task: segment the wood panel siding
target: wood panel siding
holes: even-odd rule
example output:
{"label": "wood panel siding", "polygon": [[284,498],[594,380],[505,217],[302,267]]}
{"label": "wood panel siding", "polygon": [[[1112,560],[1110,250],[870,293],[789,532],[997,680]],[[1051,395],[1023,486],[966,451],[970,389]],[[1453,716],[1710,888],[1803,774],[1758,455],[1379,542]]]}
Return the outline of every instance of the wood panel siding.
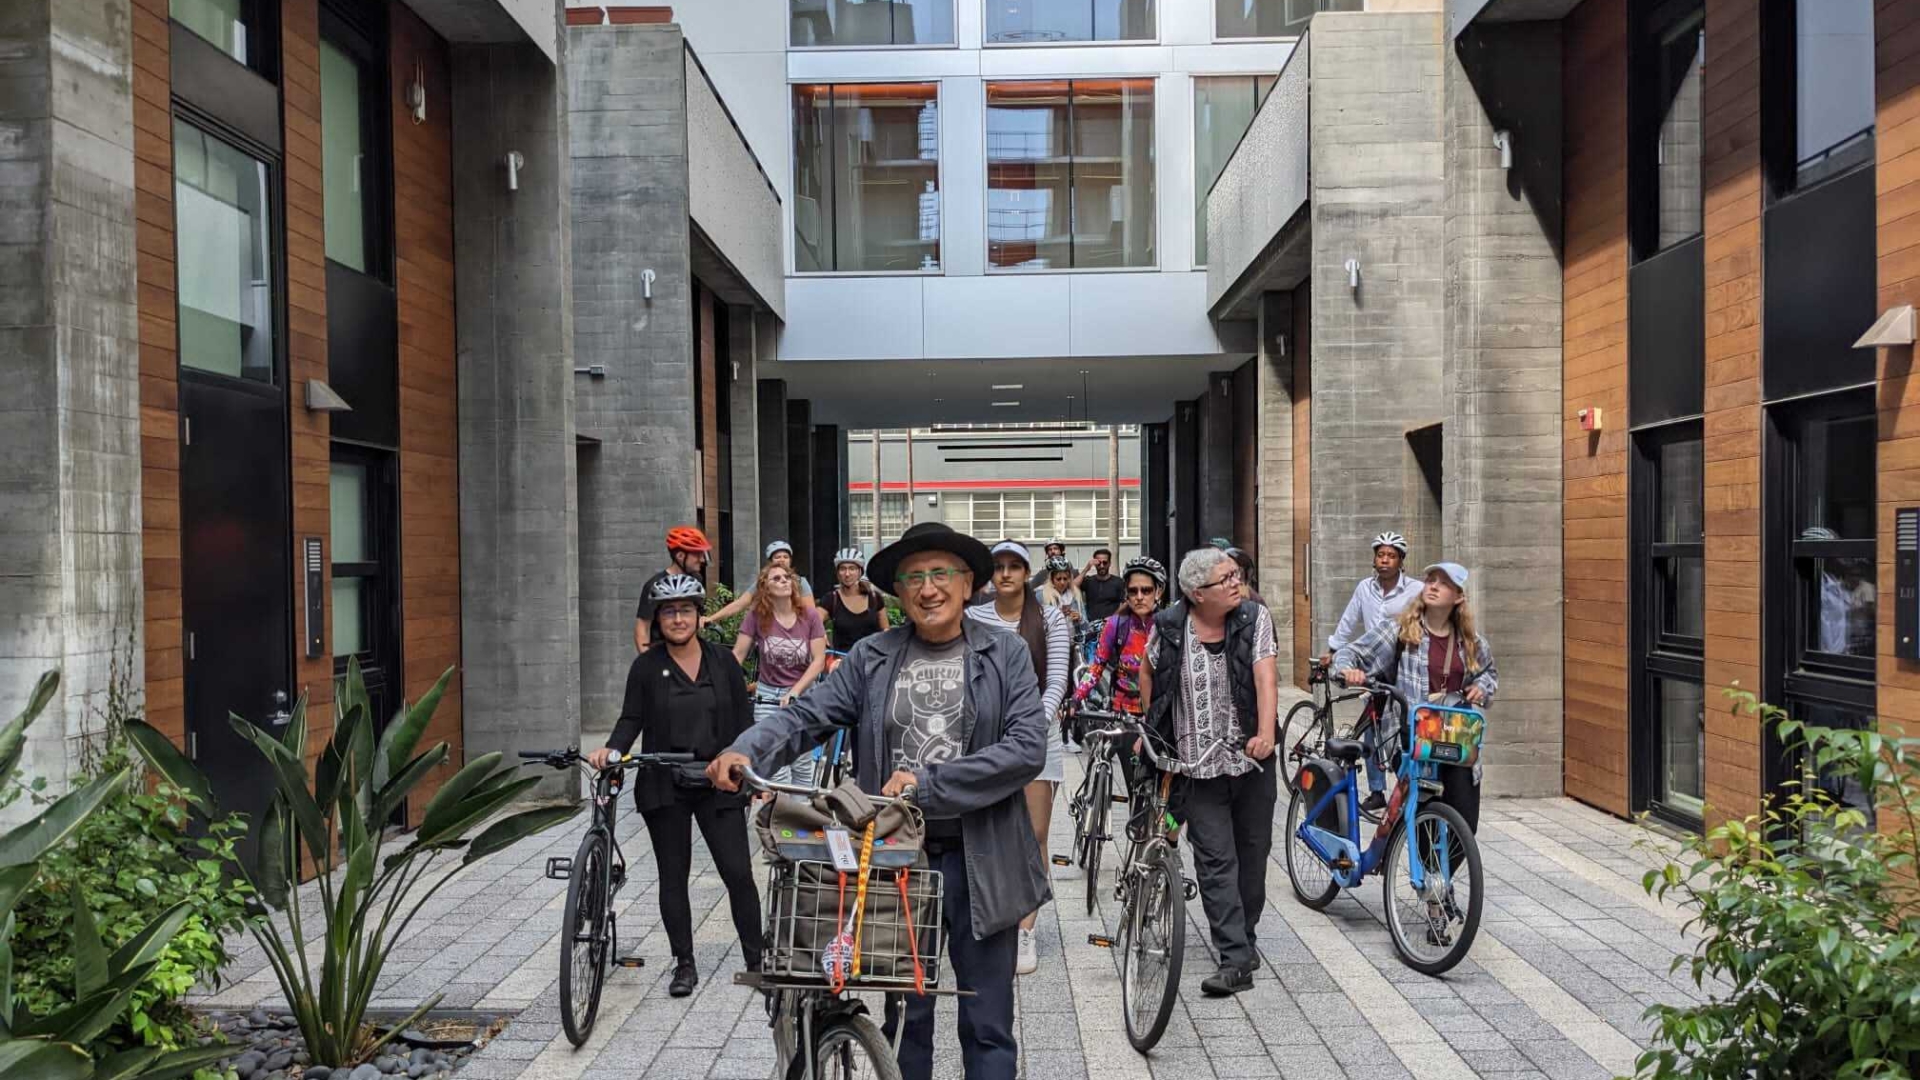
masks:
{"label": "wood panel siding", "polygon": [[[1627,54],[1625,0],[1588,0],[1566,19],[1563,79],[1565,110],[1565,253],[1563,265],[1564,449],[1565,740],[1564,781],[1568,795],[1623,816],[1628,812],[1628,570],[1626,554],[1628,450],[1627,379]],[[1576,413],[1589,407],[1602,409],[1602,431],[1582,431]]]}
{"label": "wood panel siding", "polygon": [[[1876,146],[1878,309],[1920,302],[1920,6],[1906,0],[1880,0],[1876,5]],[[1920,503],[1920,427],[1913,419],[1920,411],[1920,379],[1914,379],[1912,346],[1879,349],[1878,543],[1879,607],[1877,712],[1883,729],[1890,733],[1911,732],[1920,726],[1920,663],[1894,657],[1894,508]]]}
{"label": "wood panel siding", "polygon": [[[308,698],[309,755],[314,757],[333,731],[333,657],[306,658],[299,607],[304,587],[299,542],[310,535],[326,538],[322,588],[330,618],[330,415],[302,407],[307,381],[328,379],[325,250],[322,206],[321,107],[318,0],[284,0],[280,7],[283,118],[284,234],[287,300],[287,352],[292,512],[290,603],[295,692]],[[322,641],[331,643],[330,620],[322,627]]]}
{"label": "wood panel siding", "polygon": [[[390,2],[390,127],[393,132],[395,277],[399,338],[401,611],[403,691],[409,701],[419,700],[447,668],[460,662],[460,608],[457,403],[453,213],[450,56],[447,45],[402,2]],[[461,678],[456,671],[422,743],[448,742],[449,762],[427,778],[410,799],[409,821],[418,824],[427,799],[464,763]],[[403,92],[417,72],[424,81],[428,106],[425,121],[415,125]]]}
{"label": "wood panel siding", "polygon": [[1304,689],[1308,683],[1308,660],[1324,651],[1324,641],[1316,640],[1309,592],[1311,524],[1311,414],[1312,408],[1311,357],[1312,349],[1310,284],[1302,283],[1293,293],[1291,339],[1293,350],[1291,426],[1293,474],[1292,498],[1294,561],[1293,599],[1294,613],[1293,684]]}
{"label": "wood panel siding", "polygon": [[146,719],[182,747],[187,741],[186,649],[180,590],[180,364],[174,295],[172,40],[167,24],[167,0],[133,0],[133,70],[134,243],[138,251],[140,334],[140,458],[141,570],[145,583]]}
{"label": "wood panel siding", "polygon": [[1755,0],[1708,0],[1706,15],[1709,60],[1704,79],[1702,108],[1705,288],[1704,466],[1706,798],[1709,825],[1725,816],[1757,812],[1761,790],[1760,727],[1754,718],[1736,713],[1722,691],[1733,684],[1758,691],[1761,686],[1760,553],[1761,391],[1759,367],[1760,343],[1761,201],[1759,17]]}

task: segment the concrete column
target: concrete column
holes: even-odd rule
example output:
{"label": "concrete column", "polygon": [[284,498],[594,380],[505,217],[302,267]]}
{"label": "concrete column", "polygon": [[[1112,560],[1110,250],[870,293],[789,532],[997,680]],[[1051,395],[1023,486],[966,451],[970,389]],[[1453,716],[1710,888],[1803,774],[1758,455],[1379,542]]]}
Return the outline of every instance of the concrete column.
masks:
{"label": "concrete column", "polygon": [[733,370],[720,374],[731,379],[730,408],[730,452],[733,549],[727,553],[730,572],[736,580],[757,565],[760,505],[759,430],[759,405],[756,374],[762,349],[770,349],[771,341],[760,342],[754,310],[741,304],[728,306],[729,340]]}
{"label": "concrete column", "polygon": [[[673,525],[696,524],[694,494],[701,460],[695,448],[695,295],[690,260],[684,44],[677,26],[573,27],[566,31],[571,174],[573,367],[603,369],[603,376],[572,375],[577,433],[597,442],[581,457],[579,515],[581,709],[593,727],[617,717],[633,652],[633,614],[642,583],[665,564],[664,534]],[[645,270],[655,274],[650,288],[642,281]]]}
{"label": "concrete column", "polygon": [[[143,687],[141,449],[135,226],[131,20],[128,0],[11,0],[0,8],[0,158],[0,370],[6,371],[6,393],[0,399],[0,550],[7,552],[0,584],[0,717],[12,718],[44,670],[62,670],[62,692],[29,732],[21,771],[65,788],[74,759],[69,744],[85,730],[89,698],[109,688],[109,663],[129,664],[133,687]],[[34,808],[22,799],[10,809],[16,819]],[[153,434],[171,443],[171,430]]]}
{"label": "concrete column", "polygon": [[[571,284],[570,177],[566,87],[558,66],[536,47],[526,44],[453,47],[453,160],[455,219],[465,752],[470,759],[491,751],[574,743],[580,734],[580,681]],[[508,191],[503,161],[510,150],[523,154],[517,191]],[[570,776],[545,783],[555,796],[578,793]]]}
{"label": "concrete column", "polygon": [[[1501,687],[1497,707],[1501,736],[1488,742],[1485,782],[1489,795],[1555,795],[1562,790],[1563,648],[1561,552],[1562,416],[1562,274],[1553,243],[1529,199],[1500,163],[1488,114],[1453,49],[1446,49],[1446,345],[1444,382],[1449,404],[1444,430],[1444,553],[1470,568],[1477,619],[1497,656]],[[1556,23],[1513,29],[1531,36],[1524,58],[1508,54],[1550,85],[1557,85],[1560,48]]]}
{"label": "concrete column", "polygon": [[766,540],[784,539],[794,547],[794,564],[804,572],[808,565],[807,550],[811,542],[815,509],[813,485],[816,479],[813,462],[816,447],[812,432],[810,403],[804,399],[789,399],[786,406],[787,485],[787,518],[784,532],[770,533]]}
{"label": "concrete column", "polygon": [[750,549],[739,565],[741,569],[737,584],[740,589],[751,587],[765,544],[778,537],[784,537],[790,529],[790,473],[792,466],[789,455],[787,390],[785,380],[761,378],[756,387],[758,444],[756,448],[760,482],[757,503],[759,510],[758,535],[740,534],[743,542],[749,542]]}
{"label": "concrete column", "polygon": [[1199,519],[1199,542],[1203,544],[1213,537],[1233,537],[1234,488],[1233,404],[1231,393],[1232,373],[1213,373],[1208,376],[1207,392],[1198,402],[1199,444],[1198,477]]}
{"label": "concrete column", "polygon": [[1172,498],[1172,513],[1169,531],[1169,548],[1167,564],[1170,575],[1175,573],[1180,556],[1201,544],[1199,483],[1200,479],[1200,436],[1199,423],[1200,403],[1196,401],[1176,402],[1170,427],[1169,466],[1169,486]]}
{"label": "concrete column", "polygon": [[812,509],[811,531],[804,544],[796,536],[796,562],[816,584],[833,580],[832,556],[848,533],[848,453],[844,429],[836,425],[816,425],[813,429],[812,481],[809,496]]}
{"label": "concrete column", "polygon": [[[1257,313],[1257,340],[1254,375],[1257,423],[1254,453],[1257,475],[1253,529],[1257,538],[1257,567],[1262,594],[1271,612],[1284,656],[1291,649],[1294,621],[1294,546],[1292,385],[1293,363],[1291,334],[1294,308],[1291,293],[1273,293],[1262,296]],[[1282,675],[1291,678],[1293,664],[1282,663]]]}

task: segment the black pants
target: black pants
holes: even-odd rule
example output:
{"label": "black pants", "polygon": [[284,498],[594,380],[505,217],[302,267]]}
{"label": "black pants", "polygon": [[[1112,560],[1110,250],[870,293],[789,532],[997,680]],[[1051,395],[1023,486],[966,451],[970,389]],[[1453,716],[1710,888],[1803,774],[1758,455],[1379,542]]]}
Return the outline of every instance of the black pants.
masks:
{"label": "black pants", "polygon": [[750,969],[757,968],[764,948],[760,901],[753,873],[744,806],[710,792],[682,792],[673,803],[643,812],[659,873],[658,887],[661,916],[676,961],[693,959],[693,934],[688,885],[692,864],[692,827],[696,820],[728,895],[732,917],[741,945],[743,963]]}
{"label": "black pants", "polygon": [[1251,969],[1256,951],[1257,924],[1264,910],[1267,863],[1272,844],[1276,795],[1276,763],[1270,760],[1259,770],[1242,775],[1183,781],[1178,812],[1190,841],[1203,908],[1209,920],[1213,945],[1222,965]]}
{"label": "black pants", "polygon": [[1474,782],[1471,768],[1442,766],[1440,770],[1443,790],[1440,800],[1458,810],[1465,820],[1470,830],[1477,835],[1480,804],[1480,786]]}

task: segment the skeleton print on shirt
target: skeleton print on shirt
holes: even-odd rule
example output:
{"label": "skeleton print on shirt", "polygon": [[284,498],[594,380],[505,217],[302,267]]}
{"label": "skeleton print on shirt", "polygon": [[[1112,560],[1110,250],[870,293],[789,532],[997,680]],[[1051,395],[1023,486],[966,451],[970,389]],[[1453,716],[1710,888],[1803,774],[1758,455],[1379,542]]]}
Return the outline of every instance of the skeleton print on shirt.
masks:
{"label": "skeleton print on shirt", "polygon": [[892,769],[909,771],[950,761],[963,754],[963,697],[965,690],[965,641],[963,635],[941,646],[927,646],[916,638],[910,642],[896,678],[889,709],[888,738]]}

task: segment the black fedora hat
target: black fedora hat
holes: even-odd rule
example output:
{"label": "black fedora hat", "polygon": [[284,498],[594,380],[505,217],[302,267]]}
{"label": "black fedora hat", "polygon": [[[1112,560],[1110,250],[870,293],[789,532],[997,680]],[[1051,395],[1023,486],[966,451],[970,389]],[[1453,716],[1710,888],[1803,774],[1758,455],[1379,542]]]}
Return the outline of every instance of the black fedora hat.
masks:
{"label": "black fedora hat", "polygon": [[889,593],[897,595],[895,579],[900,565],[907,557],[924,552],[947,552],[960,558],[972,574],[976,584],[986,580],[991,574],[992,561],[987,546],[970,536],[958,532],[942,522],[921,522],[907,529],[899,539],[876,552],[868,563],[867,574],[870,581]]}

